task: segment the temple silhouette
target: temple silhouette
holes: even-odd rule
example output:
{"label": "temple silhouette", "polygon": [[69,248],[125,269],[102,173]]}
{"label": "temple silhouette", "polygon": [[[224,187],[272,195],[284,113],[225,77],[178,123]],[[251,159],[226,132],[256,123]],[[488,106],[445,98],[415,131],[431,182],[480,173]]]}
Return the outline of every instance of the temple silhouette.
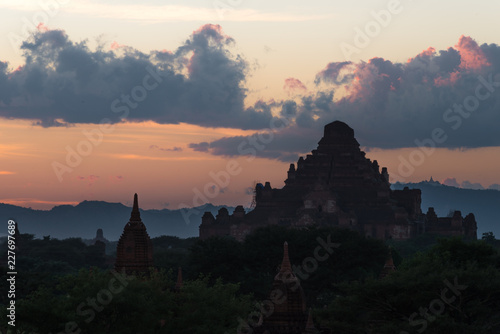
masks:
{"label": "temple silhouette", "polygon": [[270,183],[257,184],[255,188],[255,208],[246,214],[243,206],[238,206],[231,215],[226,208],[221,208],[215,218],[210,212],[205,212],[199,230],[200,239],[205,239],[215,236],[231,236],[241,241],[250,233],[257,228],[268,225],[280,225],[295,228],[300,228],[312,225],[338,226],[357,231],[365,236],[383,239],[409,239],[426,232],[450,236],[462,236],[472,239],[477,239],[477,225],[473,213],[463,217],[460,211],[455,211],[452,217],[444,217],[438,218],[431,207],[425,215],[421,209],[421,190],[415,189],[391,190],[387,167],[380,168],[376,160],[372,161],[366,157],[354,135],[353,129],[341,121],[335,121],[324,126],[324,135],[318,143],[318,147],[304,158],[300,157],[296,165],[290,164],[284,188],[272,188]]}
{"label": "temple silhouette", "polygon": [[125,225],[124,230],[117,244],[117,252],[115,266],[115,270],[119,272],[123,271],[127,274],[148,274],[151,267],[153,267],[153,261],[152,256],[153,254],[152,243],[140,216],[137,193],[135,194],[132,212],[129,222]]}
{"label": "temple silhouette", "polygon": [[285,241],[284,246],[283,259],[279,270],[274,279],[268,302],[274,305],[268,309],[268,314],[263,314],[260,319],[261,325],[255,328],[254,334],[279,334],[283,333],[292,334],[300,334],[317,333],[313,323],[311,313],[306,311],[306,302],[303,290],[298,279],[293,272],[288,252],[288,245]]}

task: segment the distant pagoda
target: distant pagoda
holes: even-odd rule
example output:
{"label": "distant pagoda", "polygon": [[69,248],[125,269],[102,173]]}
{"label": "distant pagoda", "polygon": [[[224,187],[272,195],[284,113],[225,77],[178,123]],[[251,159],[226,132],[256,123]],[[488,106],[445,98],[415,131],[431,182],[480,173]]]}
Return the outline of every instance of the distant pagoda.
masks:
{"label": "distant pagoda", "polygon": [[153,267],[152,250],[152,244],[144,224],[141,219],[138,204],[138,198],[136,193],[134,196],[134,203],[129,222],[125,225],[124,230],[117,244],[117,255],[115,265],[115,269],[119,272],[123,271],[130,275],[136,273],[149,273],[149,268]]}

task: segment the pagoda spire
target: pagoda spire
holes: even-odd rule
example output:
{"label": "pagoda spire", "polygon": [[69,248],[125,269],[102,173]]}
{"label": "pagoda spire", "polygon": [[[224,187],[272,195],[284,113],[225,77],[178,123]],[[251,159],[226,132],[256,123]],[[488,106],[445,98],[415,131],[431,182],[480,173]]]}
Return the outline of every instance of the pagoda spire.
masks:
{"label": "pagoda spire", "polygon": [[289,257],[288,248],[288,244],[285,240],[284,244],[283,259],[279,271],[275,277],[275,280],[279,280],[285,282],[297,281],[297,279],[293,272],[291,264]]}
{"label": "pagoda spire", "polygon": [[175,290],[180,290],[183,286],[182,272],[182,268],[180,267],[178,267],[178,272],[177,281],[175,285]]}
{"label": "pagoda spire", "polygon": [[152,243],[145,226],[141,219],[139,210],[137,194],[134,194],[134,203],[129,222],[125,226],[117,245],[117,252],[115,264],[115,269],[118,271],[125,270],[126,274],[143,273],[148,275],[151,267],[153,267],[153,257]]}
{"label": "pagoda spire", "polygon": [[314,326],[312,315],[312,311],[310,307],[308,314],[308,317],[305,330],[305,333],[313,333],[317,330],[316,329]]}
{"label": "pagoda spire", "polygon": [[285,240],[284,245],[284,249],[283,258],[280,270],[280,273],[287,273],[292,272],[292,269],[289,257],[288,248],[288,244]]}
{"label": "pagoda spire", "polygon": [[133,209],[132,209],[130,221],[141,221],[140,213],[138,203],[138,197],[136,192],[134,195],[134,198]]}

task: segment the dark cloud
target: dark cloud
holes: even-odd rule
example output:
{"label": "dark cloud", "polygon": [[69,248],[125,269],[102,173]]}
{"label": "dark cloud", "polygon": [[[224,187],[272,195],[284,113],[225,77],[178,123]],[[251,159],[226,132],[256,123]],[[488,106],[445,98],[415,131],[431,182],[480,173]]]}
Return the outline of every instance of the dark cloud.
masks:
{"label": "dark cloud", "polygon": [[365,147],[393,148],[412,147],[428,143],[435,129],[442,129],[446,137],[443,142],[430,144],[446,148],[500,146],[500,138],[497,127],[500,122],[500,47],[495,44],[478,45],[471,37],[462,36],[454,47],[439,51],[429,48],[402,64],[379,58],[373,58],[366,62],[331,62],[315,76],[316,90],[309,90],[297,79],[289,78],[285,87],[304,94],[284,101],[259,101],[249,108],[244,105],[247,92],[244,86],[250,67],[244,57],[233,50],[234,40],[222,32],[221,26],[208,24],[198,29],[174,51],[156,51],[146,54],[126,45],[114,50],[102,46],[90,51],[86,41],[72,42],[62,30],[38,31],[22,45],[25,61],[23,66],[13,71],[0,61],[0,117],[30,119],[41,126],[55,126],[88,123],[153,120],[158,123],[187,123],[210,127],[227,127],[256,130],[254,136],[222,138],[212,142],[192,143],[190,149],[226,156],[249,155],[250,150],[237,149],[242,141],[251,141],[281,120],[286,119],[286,126],[272,129],[273,139],[254,148],[256,156],[287,161],[314,148],[325,124],[338,119],[348,123],[355,131],[358,141]]}
{"label": "dark cloud", "polygon": [[41,126],[53,126],[80,123],[98,123],[103,120],[114,123],[122,120],[135,121],[151,120],[160,123],[176,123],[183,122],[211,127],[229,127],[247,129],[259,129],[267,127],[273,118],[269,111],[259,107],[245,108],[244,103],[246,92],[244,85],[249,65],[242,56],[231,51],[234,40],[223,33],[220,26],[207,24],[195,31],[175,52],[157,51],[147,54],[126,46],[114,47],[115,51],[105,50],[102,45],[95,50],[89,50],[86,41],[75,43],[62,30],[37,31],[22,46],[26,63],[17,71],[9,71],[6,63],[0,63],[0,116],[10,118],[31,119]]}
{"label": "dark cloud", "polygon": [[195,151],[204,152],[208,152],[209,148],[210,148],[210,144],[207,142],[203,142],[199,143],[193,143],[189,144],[189,148],[193,149]]}
{"label": "dark cloud", "polygon": [[[421,145],[451,148],[471,148],[489,146],[500,146],[498,127],[500,122],[500,47],[495,44],[479,45],[470,37],[462,36],[454,47],[439,51],[429,48],[404,63],[396,63],[380,58],[372,58],[366,63],[336,62],[328,64],[315,78],[319,90],[310,93],[295,102],[281,101],[290,111],[286,117],[290,120],[287,127],[275,133],[273,141],[262,151],[257,151],[257,156],[286,160],[293,155],[306,153],[312,149],[321,136],[324,125],[335,120],[344,121],[352,127],[360,144],[365,147],[392,148],[413,147]],[[225,138],[209,143],[208,151],[214,154],[231,156],[237,154],[237,144],[243,140],[249,141],[250,137]],[[436,128],[445,136],[439,136],[439,142],[432,137]]]}
{"label": "dark cloud", "polygon": [[317,84],[323,81],[331,83],[341,84],[346,83],[352,79],[352,74],[348,72],[345,76],[340,74],[341,70],[352,64],[349,60],[344,62],[332,62],[328,64],[325,68],[316,75],[315,83]]}
{"label": "dark cloud", "polygon": [[156,149],[161,151],[172,152],[180,152],[184,150],[180,147],[166,148],[159,147],[158,145],[150,145],[149,148],[152,149]]}
{"label": "dark cloud", "polygon": [[296,161],[301,153],[311,151],[316,145],[319,138],[315,136],[316,132],[314,129],[304,128],[300,128],[293,126],[275,132],[270,131],[259,132],[249,136],[245,136],[223,137],[210,143],[206,142],[189,144],[189,147],[196,151],[207,152],[216,155],[230,157],[240,156],[268,158],[288,162]]}

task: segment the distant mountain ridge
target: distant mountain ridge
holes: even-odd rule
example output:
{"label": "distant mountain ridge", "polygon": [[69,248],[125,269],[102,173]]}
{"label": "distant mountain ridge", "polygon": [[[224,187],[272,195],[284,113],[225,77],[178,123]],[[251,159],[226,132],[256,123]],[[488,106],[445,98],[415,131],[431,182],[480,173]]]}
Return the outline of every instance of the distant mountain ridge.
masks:
{"label": "distant mountain ridge", "polygon": [[[38,210],[0,203],[0,215],[6,219],[13,219],[19,223],[20,232],[35,234],[37,238],[48,235],[60,239],[72,237],[80,237],[86,239],[93,239],[98,228],[102,228],[104,232],[104,237],[111,241],[117,241],[130,217],[131,208],[119,203],[112,203],[101,201],[84,201],[75,206],[69,205],[61,205],[48,210]],[[485,232],[493,232],[498,239],[500,235],[500,191],[491,189],[483,190],[466,189],[443,185],[435,181],[424,181],[417,183],[395,183],[390,186],[394,189],[402,189],[406,186],[410,188],[417,188],[422,190],[422,211],[427,213],[428,207],[434,207],[438,216],[447,216],[450,210],[460,210],[463,216],[471,212],[475,215],[478,226],[478,239]],[[166,210],[141,210],[141,217],[147,228],[148,234],[152,237],[163,235],[177,236],[183,238],[199,236],[199,227],[203,213],[208,210],[215,216],[220,208],[225,207],[232,213],[234,207],[206,205],[190,209]]]}
{"label": "distant mountain ridge", "polygon": [[500,235],[500,191],[492,189],[479,190],[473,189],[466,189],[443,185],[436,181],[423,181],[418,183],[401,183],[397,182],[391,185],[391,188],[399,190],[405,187],[421,189],[422,193],[422,210],[425,214],[430,206],[434,208],[438,216],[447,216],[451,210],[460,210],[463,216],[469,213],[474,213],[478,226],[477,236],[479,240],[484,232],[493,232],[497,239]]}
{"label": "distant mountain ridge", "polygon": [[[129,220],[132,208],[119,203],[112,203],[101,201],[84,201],[75,206],[69,205],[54,206],[51,210],[38,210],[0,203],[0,216],[14,220],[19,223],[20,232],[34,234],[38,238],[48,235],[55,238],[62,239],[72,237],[80,237],[86,239],[91,239],[95,237],[98,228],[102,228],[106,239],[111,241],[118,240],[125,225]],[[141,217],[147,228],[148,234],[152,237],[163,235],[171,235],[183,238],[198,236],[202,215],[206,211],[211,211],[215,216],[220,208],[225,207],[231,212],[235,208],[224,206],[215,206],[211,204],[206,204],[195,208],[172,210],[167,209],[157,210],[140,210]]]}

